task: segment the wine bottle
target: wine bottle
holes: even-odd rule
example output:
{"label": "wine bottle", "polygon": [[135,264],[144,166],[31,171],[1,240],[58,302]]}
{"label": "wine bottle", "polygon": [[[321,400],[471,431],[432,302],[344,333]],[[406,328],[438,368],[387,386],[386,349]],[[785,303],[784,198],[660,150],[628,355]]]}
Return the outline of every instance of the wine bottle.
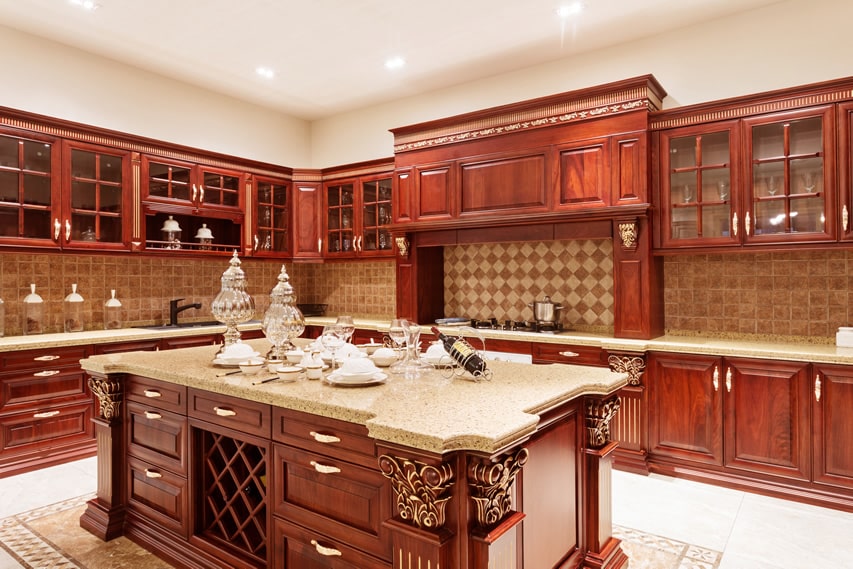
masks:
{"label": "wine bottle", "polygon": [[486,363],[477,351],[472,348],[468,343],[461,338],[456,338],[448,336],[442,333],[435,327],[431,327],[431,331],[437,336],[444,346],[446,352],[460,365],[471,374],[477,376],[483,375],[486,371]]}

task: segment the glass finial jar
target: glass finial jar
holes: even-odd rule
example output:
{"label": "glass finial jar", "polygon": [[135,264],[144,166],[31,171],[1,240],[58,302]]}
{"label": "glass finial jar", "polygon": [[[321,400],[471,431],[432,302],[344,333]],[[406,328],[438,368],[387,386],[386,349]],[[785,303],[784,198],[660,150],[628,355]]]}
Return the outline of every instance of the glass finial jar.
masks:
{"label": "glass finial jar", "polygon": [[244,272],[240,267],[241,263],[235,250],[229,263],[229,267],[221,276],[221,289],[211,303],[211,311],[216,320],[226,325],[226,330],[224,334],[224,340],[223,351],[231,345],[240,341],[241,332],[237,329],[237,325],[248,321],[254,316],[255,308],[253,299],[246,291],[247,285]]}
{"label": "glass finial jar", "polygon": [[284,264],[270,295],[270,302],[262,323],[262,329],[266,337],[273,346],[267,355],[267,359],[276,360],[285,359],[285,352],[293,348],[292,339],[302,334],[305,328],[303,315],[296,305],[296,297]]}
{"label": "glass finial jar", "polygon": [[65,297],[63,304],[64,328],[65,332],[80,332],[84,330],[84,317],[83,313],[84,301],[83,297],[77,292],[77,283],[71,285],[72,289],[71,293]]}
{"label": "glass finial jar", "polygon": [[116,292],[113,288],[111,291],[111,297],[105,302],[104,309],[104,329],[107,330],[118,329],[122,328],[122,304],[116,297]]}
{"label": "glass finial jar", "polygon": [[30,285],[31,292],[23,300],[24,307],[23,312],[23,333],[26,335],[40,334],[43,332],[44,304],[42,297],[36,293],[36,286],[34,283]]}

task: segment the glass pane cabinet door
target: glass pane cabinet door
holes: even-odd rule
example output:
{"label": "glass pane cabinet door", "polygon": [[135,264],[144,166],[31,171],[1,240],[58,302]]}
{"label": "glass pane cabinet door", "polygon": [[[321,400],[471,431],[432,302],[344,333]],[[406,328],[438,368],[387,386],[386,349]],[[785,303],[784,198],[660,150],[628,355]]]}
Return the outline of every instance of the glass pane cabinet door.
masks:
{"label": "glass pane cabinet door", "polygon": [[289,230],[289,217],[288,186],[282,183],[260,179],[256,179],[257,186],[256,193],[256,231],[254,237],[254,248],[257,253],[283,253],[290,250],[288,238]]}
{"label": "glass pane cabinet door", "polygon": [[198,203],[205,206],[211,205],[232,208],[238,208],[240,204],[239,200],[241,181],[240,176],[205,170],[202,174],[202,180],[199,187]]}
{"label": "glass pane cabinet door", "polygon": [[59,223],[58,213],[54,214],[54,208],[59,211],[53,195],[55,161],[53,144],[49,142],[24,139],[13,136],[0,135],[0,239],[33,239],[45,241],[54,241],[54,226]]}
{"label": "glass pane cabinet door", "polygon": [[392,241],[390,233],[387,227],[391,220],[392,212],[391,192],[392,178],[383,178],[362,183],[362,229],[359,242],[359,251],[365,253],[390,251],[392,247]]}
{"label": "glass pane cabinet door", "polygon": [[328,254],[350,254],[354,253],[354,198],[354,187],[352,183],[337,185],[328,185],[326,190],[327,202],[327,230],[326,241]]}
{"label": "glass pane cabinet door", "polygon": [[65,221],[65,242],[83,246],[96,243],[105,244],[122,244],[124,240],[123,222],[125,186],[124,165],[123,156],[76,148],[70,150],[70,164],[69,209]]}
{"label": "glass pane cabinet door", "polygon": [[832,147],[827,142],[827,129],[831,130],[831,115],[827,112],[817,114],[799,113],[787,120],[751,124],[749,136],[751,147],[750,203],[751,217],[746,220],[747,240],[755,242],[770,241],[820,240],[830,238],[834,230],[828,221],[828,190],[832,187],[833,174],[827,170],[827,153]]}
{"label": "glass pane cabinet door", "polygon": [[735,138],[733,128],[711,132],[703,132],[697,129],[676,131],[662,136],[665,159],[662,196],[664,201],[664,234],[661,239],[665,246],[682,246],[694,244],[723,244],[737,242],[737,228],[732,226],[737,221],[734,192],[735,182],[731,168],[732,148]]}
{"label": "glass pane cabinet door", "polygon": [[189,202],[193,200],[190,183],[191,171],[190,167],[181,166],[177,165],[148,161],[147,196],[168,200],[175,200]]}

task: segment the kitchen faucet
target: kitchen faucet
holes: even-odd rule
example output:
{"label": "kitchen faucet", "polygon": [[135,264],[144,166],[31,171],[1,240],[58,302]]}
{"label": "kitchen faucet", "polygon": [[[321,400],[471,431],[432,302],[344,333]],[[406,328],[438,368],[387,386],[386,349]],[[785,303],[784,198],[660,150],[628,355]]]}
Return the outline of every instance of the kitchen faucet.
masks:
{"label": "kitchen faucet", "polygon": [[191,308],[200,309],[202,305],[199,303],[192,303],[181,306],[177,304],[185,298],[171,299],[169,305],[169,326],[178,326],[178,314],[183,311]]}

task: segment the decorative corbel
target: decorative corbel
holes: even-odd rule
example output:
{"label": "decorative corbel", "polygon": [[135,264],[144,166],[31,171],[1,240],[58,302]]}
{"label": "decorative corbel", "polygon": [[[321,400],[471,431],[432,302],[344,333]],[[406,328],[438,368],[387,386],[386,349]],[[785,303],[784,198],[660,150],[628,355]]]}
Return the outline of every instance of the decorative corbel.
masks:
{"label": "decorative corbel", "polygon": [[91,391],[99,400],[99,409],[100,417],[108,421],[119,418],[120,414],[120,405],[122,397],[121,383],[117,381],[104,378],[89,377],[88,384]]}
{"label": "decorative corbel", "polygon": [[396,237],[395,240],[399,253],[400,257],[407,257],[409,253],[409,240],[405,237]]}
{"label": "decorative corbel", "polygon": [[446,520],[445,511],[447,502],[450,498],[449,489],[454,482],[452,468],[447,463],[441,463],[438,467],[413,461],[405,458],[382,455],[379,459],[379,466],[383,475],[391,481],[395,497],[395,508],[400,518],[421,529],[438,529],[444,526]]}
{"label": "decorative corbel", "polygon": [[619,222],[617,227],[621,240],[623,248],[628,250],[632,250],[636,249],[638,241],[639,226],[637,220],[632,220]]}
{"label": "decorative corbel", "polygon": [[638,356],[630,356],[610,355],[608,358],[608,363],[611,370],[618,373],[628,373],[628,384],[634,386],[641,385],[640,379],[644,372],[646,364],[643,358]]}
{"label": "decorative corbel", "polygon": [[588,400],[586,404],[586,418],[588,438],[588,446],[591,448],[600,448],[606,445],[610,440],[610,423],[613,418],[620,407],[620,400],[617,395],[608,400],[594,399]]}
{"label": "decorative corbel", "polygon": [[512,503],[510,490],[516,476],[528,459],[529,453],[526,448],[521,448],[516,453],[504,455],[495,462],[479,462],[472,459],[468,467],[468,480],[470,495],[476,506],[477,521],[481,527],[490,528],[502,520],[512,511]]}

